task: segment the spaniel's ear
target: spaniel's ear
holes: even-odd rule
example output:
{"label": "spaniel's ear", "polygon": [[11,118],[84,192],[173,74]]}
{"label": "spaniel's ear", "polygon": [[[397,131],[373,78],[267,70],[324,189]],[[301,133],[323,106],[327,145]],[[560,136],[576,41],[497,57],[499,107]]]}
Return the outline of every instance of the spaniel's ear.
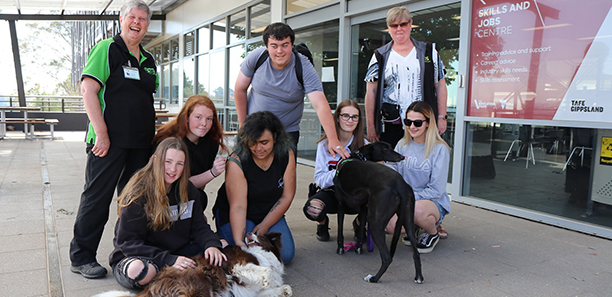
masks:
{"label": "spaniel's ear", "polygon": [[281,233],[279,232],[271,232],[267,234],[266,235],[272,244],[278,248],[280,250],[282,247]]}

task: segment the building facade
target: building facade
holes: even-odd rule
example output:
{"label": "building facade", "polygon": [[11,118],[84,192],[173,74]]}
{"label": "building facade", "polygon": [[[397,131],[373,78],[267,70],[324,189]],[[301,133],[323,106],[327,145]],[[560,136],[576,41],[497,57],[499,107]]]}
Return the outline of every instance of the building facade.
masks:
{"label": "building facade", "polygon": [[[161,84],[157,97],[165,99],[169,109],[178,109],[191,94],[207,94],[215,103],[226,130],[231,131],[238,128],[233,96],[233,88],[241,63],[249,52],[263,44],[261,35],[264,27],[273,22],[286,22],[296,31],[296,43],[306,43],[313,54],[315,67],[321,78],[326,96],[333,110],[338,102],[346,98],[355,100],[363,106],[365,89],[364,76],[373,51],[390,40],[385,21],[386,12],[391,7],[403,5],[410,9],[414,18],[412,34],[416,39],[434,42],[447,69],[448,108],[449,122],[444,138],[452,148],[452,161],[448,187],[454,201],[473,205],[605,237],[612,238],[612,92],[612,31],[611,3],[604,0],[590,1],[598,9],[582,8],[579,1],[533,1],[465,0],[461,1],[427,0],[420,1],[314,0],[212,1],[186,1],[169,12],[160,27],[160,35],[147,45],[158,61]],[[314,111],[306,98],[306,107],[301,125],[299,148],[301,163],[311,163],[322,131]]]}

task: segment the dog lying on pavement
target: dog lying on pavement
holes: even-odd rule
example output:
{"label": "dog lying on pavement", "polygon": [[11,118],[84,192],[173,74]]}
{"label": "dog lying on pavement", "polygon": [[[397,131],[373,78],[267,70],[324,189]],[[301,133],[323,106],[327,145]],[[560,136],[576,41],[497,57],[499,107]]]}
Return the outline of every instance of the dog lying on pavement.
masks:
{"label": "dog lying on pavement", "polygon": [[[196,268],[192,269],[179,270],[171,267],[164,267],[137,297],[228,297],[233,296],[237,297],[274,296],[292,296],[291,286],[283,284],[284,267],[280,257],[281,241],[281,234],[277,232],[272,232],[265,235],[258,236],[248,232],[246,238],[248,248],[241,248],[234,245],[228,246],[222,250],[227,259],[221,267],[210,265],[206,259],[201,255],[194,258],[197,264]],[[111,291],[93,297],[128,297],[135,296],[128,292]]]}
{"label": "dog lying on pavement", "polygon": [[[393,258],[401,232],[401,227],[404,227],[413,248],[413,257],[416,273],[414,280],[418,283],[423,283],[420,255],[416,247],[416,240],[414,231],[414,215],[415,197],[412,188],[406,183],[401,175],[392,169],[376,162],[383,161],[397,162],[403,160],[403,156],[394,151],[390,145],[384,142],[375,142],[366,145],[351,153],[350,157],[339,162],[334,180],[336,196],[340,205],[338,213],[338,254],[344,254],[344,239],[343,234],[344,206],[360,209],[360,230],[355,249],[356,254],[361,254],[364,237],[366,220],[373,241],[380,253],[382,263],[380,268],[375,276],[369,275],[363,279],[369,282],[377,282],[387,269]],[[398,217],[398,222],[394,231],[391,244],[391,250],[387,247],[384,228],[395,213]]]}

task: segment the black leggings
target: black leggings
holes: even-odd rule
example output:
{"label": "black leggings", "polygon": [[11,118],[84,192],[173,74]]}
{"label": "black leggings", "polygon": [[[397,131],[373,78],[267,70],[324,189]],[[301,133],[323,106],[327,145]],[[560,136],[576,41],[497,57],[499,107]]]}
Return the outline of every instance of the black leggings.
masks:
{"label": "black leggings", "polygon": [[[339,204],[337,199],[335,195],[335,191],[330,187],[319,191],[315,194],[309,197],[303,208],[303,212],[308,219],[319,222],[323,222],[327,218],[327,214],[334,214],[338,213],[338,208]],[[323,204],[322,208],[317,216],[309,213],[308,211],[310,207],[315,207],[311,203],[313,199],[319,199]],[[355,209],[348,208],[344,210],[346,214],[358,214],[359,210]]]}

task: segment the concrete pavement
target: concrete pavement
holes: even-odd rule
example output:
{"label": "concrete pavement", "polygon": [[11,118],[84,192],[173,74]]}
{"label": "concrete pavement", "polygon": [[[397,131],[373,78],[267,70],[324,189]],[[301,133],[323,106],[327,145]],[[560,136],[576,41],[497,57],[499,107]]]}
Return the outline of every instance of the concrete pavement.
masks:
{"label": "concrete pavement", "polygon": [[[425,284],[418,285],[413,282],[414,272],[411,249],[399,246],[393,262],[378,284],[365,283],[362,277],[376,272],[380,264],[378,251],[359,255],[349,252],[342,256],[335,254],[336,224],[334,215],[330,224],[332,239],[328,242],[320,242],[314,237],[316,225],[304,217],[302,209],[315,168],[298,164],[298,185],[296,197],[286,217],[292,230],[296,245],[296,258],[286,266],[285,282],[293,287],[294,296],[588,296],[612,296],[612,241],[457,203],[452,203],[452,212],[446,217],[444,224],[450,235],[439,243],[433,253],[421,255]],[[20,140],[18,132],[9,132],[9,138],[0,141],[0,264],[0,286],[4,289],[0,296],[89,296],[109,290],[123,290],[109,273],[104,279],[89,280],[69,271],[68,249],[84,179],[85,153],[84,132],[56,132],[56,140]],[[106,228],[98,254],[99,263],[108,268],[108,255],[112,249],[112,232],[117,213],[113,211]],[[218,178],[206,188],[209,198],[208,217],[222,179]],[[349,224],[345,224],[345,234],[352,234]]]}

